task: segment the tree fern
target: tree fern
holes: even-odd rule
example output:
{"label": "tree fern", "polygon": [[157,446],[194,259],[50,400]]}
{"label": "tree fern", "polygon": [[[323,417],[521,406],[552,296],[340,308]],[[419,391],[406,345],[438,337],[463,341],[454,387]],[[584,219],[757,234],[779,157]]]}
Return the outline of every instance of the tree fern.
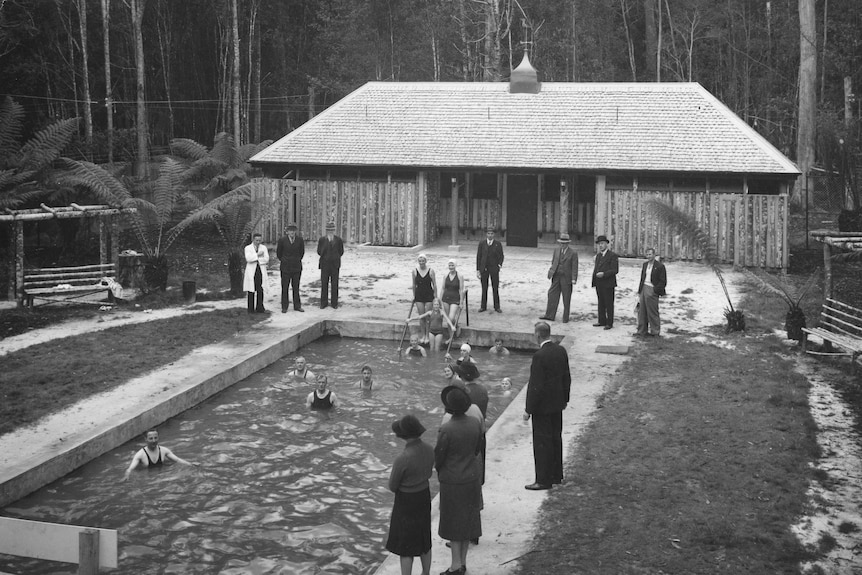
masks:
{"label": "tree fern", "polygon": [[740,311],[734,309],[726,284],[725,280],[719,267],[719,261],[715,248],[710,241],[708,234],[700,227],[694,217],[663,201],[653,198],[645,201],[645,207],[657,220],[666,226],[675,234],[692,243],[700,250],[703,262],[709,265],[719,280],[728,304],[725,314],[728,321],[728,329],[732,331],[744,328],[745,323]]}
{"label": "tree fern", "polygon": [[199,160],[207,156],[209,152],[205,146],[191,139],[179,138],[175,138],[170,143],[171,153],[175,156],[193,161]]}
{"label": "tree fern", "polygon": [[48,166],[55,160],[59,158],[60,154],[70,141],[76,132],[78,123],[78,118],[56,121],[33,136],[20,150],[18,165],[23,169],[42,169]]}
{"label": "tree fern", "polygon": [[98,202],[120,207],[131,198],[131,194],[126,184],[102,167],[90,162],[73,160],[68,158],[61,158],[61,165],[66,169],[56,176],[55,180],[59,186],[84,187],[94,195]]}

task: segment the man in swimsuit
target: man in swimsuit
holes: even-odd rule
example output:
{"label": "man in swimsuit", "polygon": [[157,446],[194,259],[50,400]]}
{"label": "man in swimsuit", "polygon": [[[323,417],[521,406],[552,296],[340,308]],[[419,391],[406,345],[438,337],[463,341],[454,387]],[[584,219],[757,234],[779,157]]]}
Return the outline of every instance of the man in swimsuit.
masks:
{"label": "man in swimsuit", "polygon": [[295,365],[294,370],[288,372],[288,376],[292,376],[304,380],[315,380],[316,376],[312,371],[308,369],[305,358],[300,356],[295,359]]}
{"label": "man in swimsuit", "polygon": [[328,378],[324,373],[317,376],[317,389],[311,392],[307,397],[306,406],[314,410],[327,410],[338,406],[336,395],[331,390],[327,390]]}
{"label": "man in swimsuit", "polygon": [[140,465],[144,467],[156,466],[160,466],[167,460],[188,465],[197,465],[176,456],[169,448],[158,445],[159,432],[152,428],[145,433],[146,446],[137,451],[134,456],[130,465],[124,475],[124,481],[128,480],[131,473]]}
{"label": "man in swimsuit", "polygon": [[360,390],[364,390],[371,391],[373,384],[372,368],[368,365],[364,365],[361,369],[361,378],[357,384],[357,386]]}

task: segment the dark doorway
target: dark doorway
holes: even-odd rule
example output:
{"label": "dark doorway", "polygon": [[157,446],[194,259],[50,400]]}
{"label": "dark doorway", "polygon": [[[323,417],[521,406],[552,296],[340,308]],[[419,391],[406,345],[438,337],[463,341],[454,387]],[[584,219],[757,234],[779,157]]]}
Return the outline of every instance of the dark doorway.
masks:
{"label": "dark doorway", "polygon": [[507,183],[507,229],[506,242],[508,246],[537,247],[537,241],[538,179],[536,175],[509,175]]}

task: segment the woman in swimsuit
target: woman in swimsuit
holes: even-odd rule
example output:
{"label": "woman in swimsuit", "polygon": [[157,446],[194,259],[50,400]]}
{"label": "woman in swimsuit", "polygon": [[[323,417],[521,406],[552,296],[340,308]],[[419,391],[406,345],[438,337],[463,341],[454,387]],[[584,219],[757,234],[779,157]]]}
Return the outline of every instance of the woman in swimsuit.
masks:
{"label": "woman in swimsuit", "polygon": [[[444,286],[442,300],[444,311],[452,323],[457,329],[459,310],[464,301],[465,287],[465,283],[464,278],[461,273],[457,271],[455,260],[451,259],[448,262],[448,273],[444,279]],[[453,333],[453,336],[458,334]]]}
{"label": "woman in swimsuit", "polygon": [[407,322],[414,321],[424,321],[426,317],[428,318],[429,340],[430,347],[434,352],[439,351],[446,333],[446,329],[444,322],[449,326],[450,333],[454,333],[454,325],[451,321],[448,316],[444,315],[441,310],[442,305],[439,299],[434,299],[431,309],[416,317],[412,318],[408,318]]}
{"label": "woman in swimsuit", "polygon": [[[417,259],[419,265],[412,271],[413,287],[413,299],[416,306],[417,313],[421,316],[431,309],[431,303],[437,298],[437,289],[436,278],[434,270],[427,266],[427,256],[420,253]],[[429,343],[429,329],[428,320],[423,320],[420,324],[420,343]]]}

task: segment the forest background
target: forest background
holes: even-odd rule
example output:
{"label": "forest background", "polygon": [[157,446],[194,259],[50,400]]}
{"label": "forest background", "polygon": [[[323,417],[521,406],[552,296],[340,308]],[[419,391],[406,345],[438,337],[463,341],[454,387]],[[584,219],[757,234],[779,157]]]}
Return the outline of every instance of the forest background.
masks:
{"label": "forest background", "polygon": [[[860,100],[852,92],[862,79],[862,2],[851,0],[385,0],[0,0],[0,92],[21,103],[26,111],[25,133],[33,133],[62,118],[81,117],[78,135],[63,155],[96,163],[130,161],[142,176],[151,155],[166,152],[173,137],[209,142],[221,131],[232,135],[236,144],[279,138],[367,81],[501,81],[528,50],[542,81],[616,82],[621,81],[698,81],[805,170],[811,164],[843,173],[858,155]],[[797,158],[798,130],[812,130],[813,158]],[[800,97],[812,96],[813,128],[806,127]]]}

